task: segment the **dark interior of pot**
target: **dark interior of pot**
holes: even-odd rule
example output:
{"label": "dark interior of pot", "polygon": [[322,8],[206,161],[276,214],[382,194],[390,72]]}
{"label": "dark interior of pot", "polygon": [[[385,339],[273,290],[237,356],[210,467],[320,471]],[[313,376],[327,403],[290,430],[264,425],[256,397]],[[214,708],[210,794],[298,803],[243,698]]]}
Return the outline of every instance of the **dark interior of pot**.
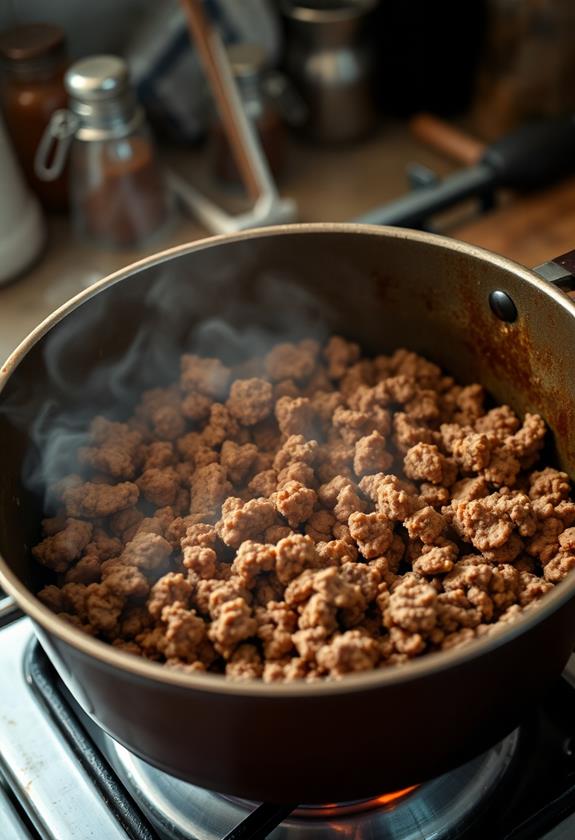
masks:
{"label": "dark interior of pot", "polygon": [[[263,352],[275,342],[306,337],[322,338],[335,331],[358,341],[369,354],[403,347],[423,353],[463,382],[481,381],[497,401],[508,401],[516,411],[538,410],[554,430],[560,464],[575,477],[575,378],[570,375],[569,347],[573,346],[573,314],[512,270],[437,240],[400,233],[295,229],[251,235],[185,252],[135,272],[84,302],[51,329],[32,347],[9,379],[0,397],[0,438],[3,452],[0,482],[0,553],[30,588],[40,583],[28,550],[38,538],[46,486],[71,470],[70,456],[91,419],[98,412],[115,418],[127,415],[139,390],[176,380],[182,351],[221,356],[224,361]],[[495,289],[507,291],[517,305],[518,319],[510,325],[497,319],[489,307],[489,293]]]}

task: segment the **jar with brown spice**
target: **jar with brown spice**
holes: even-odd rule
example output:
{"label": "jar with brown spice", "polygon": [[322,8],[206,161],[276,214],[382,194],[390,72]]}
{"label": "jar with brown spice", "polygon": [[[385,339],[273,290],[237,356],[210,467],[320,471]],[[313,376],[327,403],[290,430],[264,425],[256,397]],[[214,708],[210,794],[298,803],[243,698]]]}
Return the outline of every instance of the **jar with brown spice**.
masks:
{"label": "jar with brown spice", "polygon": [[138,245],[155,235],[165,226],[171,214],[169,197],[156,156],[155,147],[142,110],[136,101],[129,84],[127,65],[123,59],[114,56],[102,55],[81,60],[72,65],[65,76],[65,85],[70,98],[69,110],[59,111],[54,115],[38,149],[35,168],[41,178],[56,178],[70,152],[70,202],[76,228],[80,236],[109,247],[129,247]]}
{"label": "jar with brown spice", "polygon": [[66,53],[65,34],[59,27],[38,23],[17,26],[0,33],[0,57],[2,61],[1,101],[8,133],[26,178],[44,206],[54,210],[66,209],[68,196],[65,171],[50,183],[37,178],[34,169],[34,160],[37,147],[52,114],[58,109],[65,107],[67,100],[63,79],[68,61]]}

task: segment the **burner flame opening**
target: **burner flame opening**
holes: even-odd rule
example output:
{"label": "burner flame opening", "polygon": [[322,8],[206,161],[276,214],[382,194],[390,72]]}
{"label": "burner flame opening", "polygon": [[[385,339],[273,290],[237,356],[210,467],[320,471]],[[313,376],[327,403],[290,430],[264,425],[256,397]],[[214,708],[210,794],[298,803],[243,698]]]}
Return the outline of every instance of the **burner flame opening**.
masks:
{"label": "burner flame opening", "polygon": [[420,786],[414,785],[409,787],[377,797],[375,801],[379,805],[388,805],[402,799],[413,792],[417,788]]}
{"label": "burner flame opening", "polygon": [[293,811],[293,816],[306,818],[313,817],[333,818],[393,806],[414,792],[420,786],[414,785],[399,790],[362,800],[340,803],[333,803],[301,805]]}

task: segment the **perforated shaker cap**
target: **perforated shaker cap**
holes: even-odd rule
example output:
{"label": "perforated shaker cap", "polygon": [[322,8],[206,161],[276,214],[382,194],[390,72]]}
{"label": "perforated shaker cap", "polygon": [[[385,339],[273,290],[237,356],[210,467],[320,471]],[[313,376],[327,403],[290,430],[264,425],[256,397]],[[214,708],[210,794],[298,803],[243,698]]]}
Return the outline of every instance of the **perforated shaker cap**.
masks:
{"label": "perforated shaker cap", "polygon": [[133,129],[135,121],[141,121],[141,111],[131,90],[128,67],[124,59],[113,55],[96,55],[76,61],[65,74],[65,87],[70,96],[70,110],[80,118],[82,139],[95,139],[94,131],[98,131],[98,139],[101,139],[100,131],[112,131],[115,136],[123,131]]}
{"label": "perforated shaker cap", "polygon": [[129,84],[129,76],[127,64],[122,58],[112,55],[98,55],[76,61],[68,70],[65,77],[65,85],[70,96],[87,101],[101,100],[117,96],[125,91]]}

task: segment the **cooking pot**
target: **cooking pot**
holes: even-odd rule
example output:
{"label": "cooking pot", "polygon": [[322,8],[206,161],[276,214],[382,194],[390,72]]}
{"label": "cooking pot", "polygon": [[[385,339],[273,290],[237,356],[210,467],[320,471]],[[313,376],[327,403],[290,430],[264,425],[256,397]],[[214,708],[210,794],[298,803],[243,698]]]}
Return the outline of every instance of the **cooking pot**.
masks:
{"label": "cooking pot", "polygon": [[72,431],[97,412],[124,408],[131,394],[155,381],[176,379],[178,353],[199,345],[228,357],[243,351],[245,343],[335,331],[360,342],[366,353],[386,352],[403,345],[434,360],[462,382],[480,381],[497,401],[509,403],[517,413],[540,412],[552,430],[554,441],[546,455],[575,477],[575,378],[571,372],[575,337],[575,305],[563,291],[520,265],[464,243],[416,231],[353,225],[311,224],[254,230],[183,245],[141,261],[93,285],[52,314],[13,353],[0,373],[0,438],[3,447],[0,486],[0,583],[32,620],[40,640],[59,673],[84,710],[129,750],[165,771],[206,788],[251,799],[293,803],[345,801],[402,788],[434,777],[490,747],[519,724],[523,712],[562,671],[575,642],[575,575],[570,576],[531,611],[499,633],[401,666],[353,675],[336,682],[274,684],[229,682],[217,674],[186,674],[131,655],[84,634],[49,611],[33,594],[42,581],[29,549],[38,541],[43,503],[43,468],[37,457],[52,423],[67,421]]}

